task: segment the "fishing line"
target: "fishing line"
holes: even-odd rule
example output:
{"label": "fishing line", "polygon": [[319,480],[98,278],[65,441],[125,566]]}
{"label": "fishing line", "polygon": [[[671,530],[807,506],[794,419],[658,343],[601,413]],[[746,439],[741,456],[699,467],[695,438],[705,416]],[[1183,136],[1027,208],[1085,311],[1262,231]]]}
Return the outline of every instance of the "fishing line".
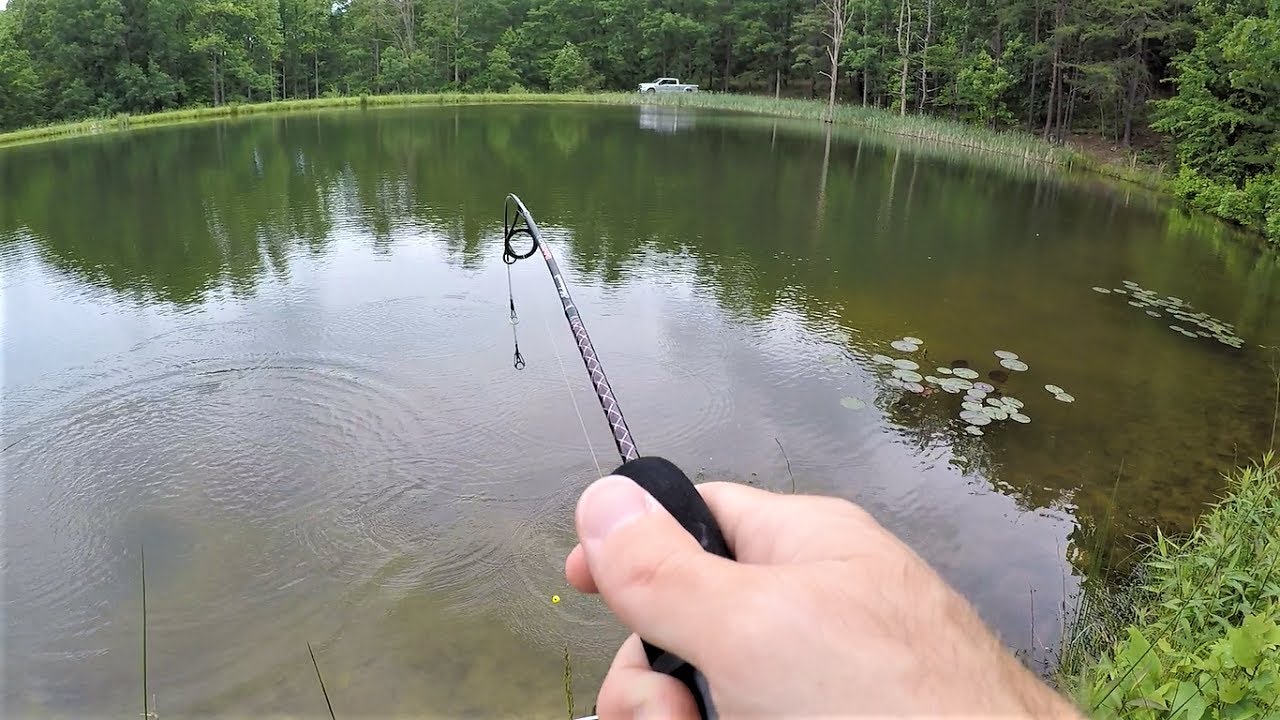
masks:
{"label": "fishing line", "polygon": [[[661,457],[640,455],[615,396],[552,252],[542,239],[540,229],[521,200],[513,194],[508,194],[504,203],[504,248],[502,259],[508,266],[509,304],[515,337],[516,316],[509,266],[540,251],[556,288],[570,329],[615,442],[622,464],[612,472],[630,478],[660,503],[707,552],[732,560],[733,556],[711,511],[686,474],[671,462]],[[648,662],[654,670],[674,677],[688,688],[698,707],[700,717],[710,720],[718,716],[704,675],[688,662],[673,654],[642,640]],[[552,344],[598,473],[604,475],[597,459],[556,345],[553,338]],[[531,243],[527,251],[517,251],[511,242],[518,237],[527,237]],[[517,344],[513,364],[517,370],[525,366]]]}
{"label": "fishing line", "polygon": [[514,349],[513,366],[518,370],[522,369],[526,366],[526,362],[521,353],[518,344],[517,327],[519,320],[514,303],[514,297],[511,272],[511,263],[506,263],[509,296],[510,322],[512,328]]}
{"label": "fishing line", "polygon": [[585,441],[592,458],[598,477],[604,476],[583,418],[576,400],[576,395],[573,390],[563,363],[562,358],[558,351],[557,344],[551,332],[550,325],[545,316],[542,316],[550,344],[556,357],[559,368],[576,415]]}

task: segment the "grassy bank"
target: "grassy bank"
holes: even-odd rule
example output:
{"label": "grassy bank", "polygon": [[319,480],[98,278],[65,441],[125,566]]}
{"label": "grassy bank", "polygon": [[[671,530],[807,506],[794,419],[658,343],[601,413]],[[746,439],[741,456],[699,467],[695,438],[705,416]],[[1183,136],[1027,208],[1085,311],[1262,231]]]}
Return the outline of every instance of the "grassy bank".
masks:
{"label": "grassy bank", "polygon": [[1131,585],[1119,590],[1093,589],[1067,634],[1059,675],[1061,683],[1094,718],[1137,720],[1200,720],[1204,718],[1280,718],[1280,531],[1280,468],[1269,454],[1261,464],[1239,470],[1230,480],[1228,495],[1201,518],[1191,535],[1178,540],[1158,534],[1149,545]]}
{"label": "grassy bank", "polygon": [[[246,104],[233,104],[212,108],[197,108],[142,115],[130,115],[45,126],[0,134],[0,146],[66,137],[99,134],[133,128],[258,114],[359,107],[457,105],[461,104],[589,102],[605,104],[654,104],[724,110],[787,118],[823,120],[828,106],[822,101],[711,93],[645,96],[633,93],[503,94],[485,93],[398,95],[339,97]],[[999,131],[936,117],[913,115],[901,116],[890,110],[844,104],[835,108],[834,123],[870,129],[877,132],[1062,167],[1088,170],[1153,187],[1160,186],[1159,174],[1140,168],[1103,162],[1076,149],[1050,144],[1031,134],[1019,131]]]}
{"label": "grassy bank", "polygon": [[36,127],[0,134],[0,147],[61,138],[109,133],[133,128],[176,124],[214,119],[292,112],[311,112],[329,109],[369,107],[439,106],[476,104],[523,103],[597,102],[608,97],[583,93],[551,94],[441,93],[427,94],[335,97],[242,104],[233,103],[217,107],[202,107],[140,115],[121,114],[110,118],[94,119]]}
{"label": "grassy bank", "polygon": [[[1049,143],[1032,134],[1017,130],[997,130],[938,117],[912,114],[903,116],[894,111],[856,105],[838,105],[832,119],[837,124],[866,128],[878,132],[973,150],[1074,169],[1088,170],[1153,188],[1161,187],[1162,177],[1155,169],[1109,163],[1074,148]],[[826,118],[828,108],[825,101],[796,99],[777,99],[759,96],[698,93],[687,95],[661,95],[641,101],[682,106],[727,110],[782,117],[821,120]]]}

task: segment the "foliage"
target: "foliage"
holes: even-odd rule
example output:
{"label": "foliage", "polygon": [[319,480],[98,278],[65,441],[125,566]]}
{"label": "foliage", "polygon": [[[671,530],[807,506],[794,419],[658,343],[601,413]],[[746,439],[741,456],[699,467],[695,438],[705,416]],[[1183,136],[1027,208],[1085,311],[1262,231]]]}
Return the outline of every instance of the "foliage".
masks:
{"label": "foliage", "polygon": [[1173,134],[1181,169],[1173,189],[1195,206],[1268,234],[1274,240],[1280,240],[1280,42],[1280,3],[1263,0],[1199,0],[1194,10],[1198,21],[1194,46],[1176,59],[1175,96],[1157,103],[1157,117],[1152,127]]}
{"label": "foliage", "polygon": [[[1052,0],[1024,0],[978,5],[957,0],[838,0],[843,32],[832,37],[831,0],[523,0],[512,4],[488,0],[57,0],[11,0],[3,13],[13,31],[0,84],[6,95],[24,93],[30,84],[29,67],[50,111],[35,120],[51,121],[206,104],[324,96],[505,88],[516,83],[536,91],[577,86],[627,89],[660,75],[674,75],[711,89],[768,91],[778,96],[816,97],[834,83],[840,100],[881,107],[896,103],[918,113],[951,112],[984,123],[1022,123],[1036,130],[1051,113],[1055,130],[1091,125],[1090,130],[1119,133],[1121,114],[1140,116],[1150,91],[1188,35],[1167,30],[1189,14],[1184,6],[1151,0]],[[554,85],[551,72],[567,44],[575,47],[590,72],[565,66]],[[1053,113],[1044,100],[1055,80],[1070,97],[1071,112]],[[1243,46],[1265,37],[1269,25],[1242,25],[1235,42]],[[0,131],[31,123],[26,112],[3,118]],[[1050,42],[1065,46],[1056,65],[1063,77],[1051,77]],[[837,54],[835,77],[828,53]],[[1142,79],[1126,93],[1130,78]],[[1267,78],[1267,67],[1252,72]]]}
{"label": "foliage", "polygon": [[506,47],[499,45],[489,52],[483,81],[483,85],[486,89],[497,91],[517,85],[520,77],[514,68],[514,60]]}
{"label": "foliage", "polygon": [[572,43],[567,43],[553,56],[548,73],[550,89],[554,92],[579,91],[595,88],[595,79],[592,70],[586,59],[578,48]]}
{"label": "foliage", "polygon": [[1199,522],[1191,535],[1179,541],[1160,534],[1151,542],[1130,599],[1134,620],[1118,634],[1118,639],[1074,683],[1080,701],[1099,719],[1177,720],[1273,718],[1280,709],[1280,533],[1280,470],[1268,455],[1261,465],[1241,469],[1231,480],[1230,494]]}
{"label": "foliage", "polygon": [[41,121],[43,114],[43,91],[28,52],[17,43],[11,14],[0,12],[0,99],[0,128],[31,125]]}
{"label": "foliage", "polygon": [[1012,76],[1007,70],[997,65],[987,52],[981,52],[971,57],[969,64],[958,71],[956,81],[956,98],[959,105],[964,108],[965,118],[984,125],[994,125],[998,121],[1010,121],[1012,116],[1002,99],[1003,95],[1012,83]]}

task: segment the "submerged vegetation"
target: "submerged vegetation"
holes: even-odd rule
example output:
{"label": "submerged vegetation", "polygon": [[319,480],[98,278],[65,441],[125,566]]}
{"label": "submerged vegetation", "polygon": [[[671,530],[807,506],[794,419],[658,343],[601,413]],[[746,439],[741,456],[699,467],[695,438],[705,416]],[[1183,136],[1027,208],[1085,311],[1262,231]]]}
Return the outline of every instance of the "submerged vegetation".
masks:
{"label": "submerged vegetation", "polygon": [[1275,718],[1280,711],[1280,532],[1280,468],[1269,453],[1259,464],[1240,469],[1230,478],[1229,493],[1206,514],[1187,538],[1175,539],[1159,533],[1150,541],[1131,581],[1119,587],[1093,584],[1066,635],[1059,671],[1060,681],[1091,716],[1098,719],[1177,720]]}

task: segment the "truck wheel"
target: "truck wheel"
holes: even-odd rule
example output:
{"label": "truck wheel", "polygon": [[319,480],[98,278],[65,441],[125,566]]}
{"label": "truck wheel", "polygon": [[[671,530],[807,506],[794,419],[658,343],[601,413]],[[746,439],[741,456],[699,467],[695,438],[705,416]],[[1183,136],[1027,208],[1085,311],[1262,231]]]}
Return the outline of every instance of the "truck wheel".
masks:
{"label": "truck wheel", "polygon": [[645,91],[646,94],[650,94],[651,95],[656,94],[656,89],[654,88],[650,88]]}
{"label": "truck wheel", "polygon": [[695,89],[691,88],[686,88],[684,91],[684,92],[689,93],[695,92]]}

